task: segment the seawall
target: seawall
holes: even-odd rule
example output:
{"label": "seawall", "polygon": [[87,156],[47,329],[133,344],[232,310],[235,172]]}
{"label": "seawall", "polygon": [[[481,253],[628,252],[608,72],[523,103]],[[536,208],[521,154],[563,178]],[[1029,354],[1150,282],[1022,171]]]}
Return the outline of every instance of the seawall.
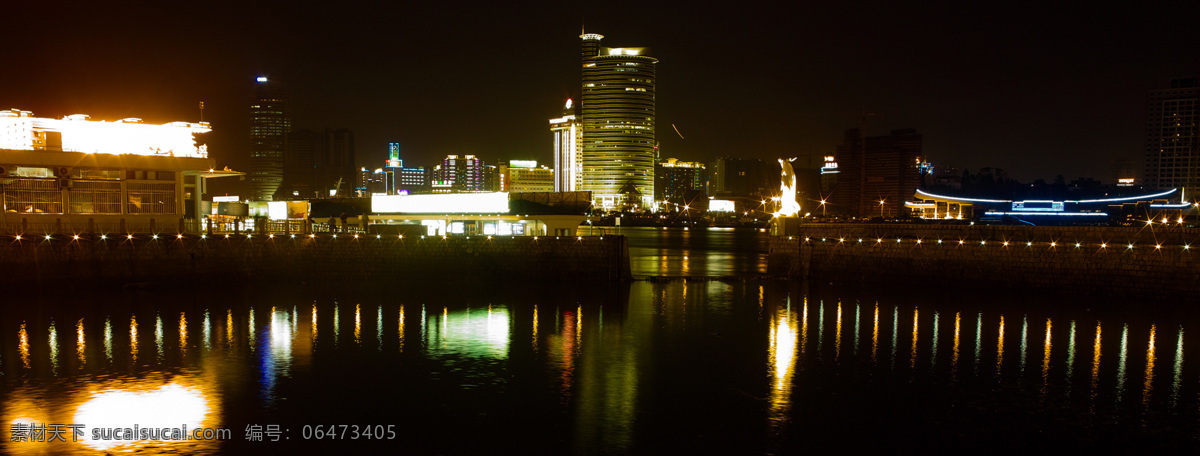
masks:
{"label": "seawall", "polygon": [[994,286],[1014,290],[1038,290],[1072,294],[1177,297],[1200,291],[1200,230],[1170,227],[1156,224],[1141,228],[1119,227],[1044,227],[876,224],[801,224],[793,236],[773,236],[770,240],[768,272],[774,276],[799,277],[826,277],[868,283],[903,283],[916,287]]}
{"label": "seawall", "polygon": [[224,283],[272,281],[342,281],[367,280],[400,281],[454,281],[466,286],[481,280],[621,281],[630,279],[628,244],[624,236],[562,237],[430,237],[355,235],[274,235],[188,236],[137,234],[131,240],[125,235],[74,239],[71,235],[0,240],[0,284],[19,287],[64,287],[81,288],[148,284],[152,285],[203,284],[219,288]]}

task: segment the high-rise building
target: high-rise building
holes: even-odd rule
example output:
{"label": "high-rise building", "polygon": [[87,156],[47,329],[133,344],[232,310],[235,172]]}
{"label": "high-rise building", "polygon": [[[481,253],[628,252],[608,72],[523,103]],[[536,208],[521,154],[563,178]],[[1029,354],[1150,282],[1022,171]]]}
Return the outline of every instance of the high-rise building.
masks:
{"label": "high-rise building", "polygon": [[657,59],[646,55],[645,48],[615,48],[601,47],[602,34],[582,34],[582,81],[581,112],[583,131],[581,190],[592,192],[594,202],[602,208],[615,209],[626,207],[652,207],[654,197],[655,131],[655,96]]}
{"label": "high-rise building", "polygon": [[554,182],[554,192],[567,192],[580,190],[582,183],[582,155],[583,129],[571,99],[567,99],[562,117],[550,119],[550,125],[554,141],[554,169],[557,173]]}
{"label": "high-rise building", "polygon": [[284,167],[284,155],[287,145],[287,134],[290,130],[290,119],[287,113],[287,97],[276,82],[271,82],[265,77],[257,77],[255,88],[255,97],[250,107],[250,159],[248,175],[253,199],[263,201],[273,200],[283,181]]}
{"label": "high-rise building", "polygon": [[434,177],[431,182],[434,192],[478,192],[485,191],[484,162],[473,155],[448,155],[434,171]]}
{"label": "high-rise building", "polygon": [[655,197],[657,201],[671,200],[676,201],[690,201],[697,194],[704,194],[707,181],[706,167],[703,163],[695,162],[686,162],[673,158],[668,158],[667,160],[656,165],[655,178]]}
{"label": "high-rise building", "polygon": [[829,196],[830,212],[856,217],[896,217],[903,214],[904,202],[911,199],[921,182],[921,157],[922,136],[913,129],[893,130],[890,135],[864,138],[859,129],[846,130],[843,144],[838,146],[836,160],[839,172],[835,188]]}
{"label": "high-rise building", "polygon": [[1200,183],[1200,140],[1198,128],[1200,121],[1197,103],[1200,96],[1200,78],[1172,79],[1170,88],[1151,91],[1149,100],[1145,172],[1145,186],[1149,189],[1185,188],[1190,194]]}

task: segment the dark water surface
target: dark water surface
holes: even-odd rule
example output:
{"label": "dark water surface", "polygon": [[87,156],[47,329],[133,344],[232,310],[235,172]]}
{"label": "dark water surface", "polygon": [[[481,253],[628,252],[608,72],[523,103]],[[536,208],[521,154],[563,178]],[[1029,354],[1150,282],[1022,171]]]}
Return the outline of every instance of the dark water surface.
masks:
{"label": "dark water surface", "polygon": [[[2,442],[0,453],[346,453],[471,454],[504,452],[606,454],[639,453],[728,454],[881,451],[908,453],[1028,452],[1171,453],[1200,450],[1200,357],[1200,319],[1189,309],[1146,302],[1090,304],[1059,297],[991,290],[939,292],[935,283],[883,288],[750,279],[643,281],[621,286],[481,282],[471,278],[441,283],[408,283],[399,279],[393,284],[263,284],[257,287],[188,289],[60,297],[51,291],[5,301],[0,317],[0,434],[31,424],[83,424],[88,438],[96,427],[200,426],[230,429],[230,441]],[[737,250],[759,242],[756,235],[734,232],[664,234],[662,248],[643,246],[658,234],[631,238],[631,247],[661,253],[672,260],[634,258],[644,272],[658,261],[666,275],[738,275],[755,270],[762,254],[752,247],[740,258]],[[358,440],[349,432],[316,439],[316,426],[359,425]],[[278,442],[247,440],[247,432],[270,425],[279,425]],[[682,264],[681,250],[706,262]]]}

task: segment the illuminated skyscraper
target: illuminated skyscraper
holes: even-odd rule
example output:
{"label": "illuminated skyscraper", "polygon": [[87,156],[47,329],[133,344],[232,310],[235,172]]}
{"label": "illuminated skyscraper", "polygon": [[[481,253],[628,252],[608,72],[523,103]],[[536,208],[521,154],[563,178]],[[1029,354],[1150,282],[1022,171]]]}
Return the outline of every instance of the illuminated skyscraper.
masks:
{"label": "illuminated skyscraper", "polygon": [[255,98],[250,107],[250,150],[249,179],[253,200],[272,201],[282,183],[284,170],[284,154],[287,143],[287,134],[290,130],[290,119],[287,114],[287,97],[275,83],[269,82],[266,77],[257,77],[255,89]]}
{"label": "illuminated skyscraper", "polygon": [[1172,79],[1170,88],[1155,90],[1150,93],[1148,116],[1145,176],[1146,187],[1150,189],[1167,189],[1184,187],[1187,194],[1193,194],[1196,187],[1200,185],[1200,108],[1200,78]]}
{"label": "illuminated skyscraper", "polygon": [[581,190],[591,191],[595,204],[605,208],[620,208],[624,206],[648,207],[653,204],[654,194],[655,138],[655,79],[657,59],[646,55],[645,48],[609,48],[600,46],[601,34],[582,34],[582,88],[581,105],[583,132]]}
{"label": "illuminated skyscraper", "polygon": [[554,171],[557,173],[554,180],[554,191],[561,192],[578,191],[581,187],[582,178],[581,174],[582,164],[582,156],[581,152],[583,131],[581,123],[576,115],[572,100],[568,98],[562,117],[550,119],[550,125],[554,140]]}

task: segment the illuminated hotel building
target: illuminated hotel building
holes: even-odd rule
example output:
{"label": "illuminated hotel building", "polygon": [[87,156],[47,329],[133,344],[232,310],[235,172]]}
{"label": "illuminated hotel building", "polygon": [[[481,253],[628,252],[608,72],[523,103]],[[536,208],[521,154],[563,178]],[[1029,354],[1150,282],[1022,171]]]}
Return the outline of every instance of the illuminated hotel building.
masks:
{"label": "illuminated hotel building", "polygon": [[554,169],[557,174],[554,181],[554,191],[561,192],[575,191],[579,190],[582,184],[582,154],[583,130],[581,122],[576,115],[572,100],[568,99],[565,106],[563,116],[549,120],[554,142]]}
{"label": "illuminated hotel building", "polygon": [[1150,96],[1148,114],[1145,178],[1146,188],[1153,189],[1183,188],[1191,195],[1200,181],[1200,116],[1197,103],[1200,98],[1200,78],[1172,79],[1170,88],[1151,91]]}
{"label": "illuminated hotel building", "polygon": [[538,166],[537,161],[527,160],[511,160],[505,170],[502,177],[504,184],[501,190],[514,193],[554,192],[556,183],[554,170],[544,166]]}
{"label": "illuminated hotel building", "polygon": [[271,201],[282,185],[284,169],[284,154],[287,147],[287,134],[290,130],[290,120],[287,114],[287,98],[275,83],[269,82],[266,77],[257,77],[255,89],[255,98],[250,107],[250,168],[248,172],[252,199],[262,201]]}
{"label": "illuminated hotel building", "polygon": [[[654,200],[656,59],[647,55],[645,48],[609,48],[600,46],[601,34],[582,34],[582,87],[581,106],[583,133],[581,190],[592,192],[594,202],[602,208],[617,209],[628,206],[651,207]],[[641,196],[639,201],[626,201],[627,197]]]}
{"label": "illuminated hotel building", "polygon": [[707,181],[705,164],[697,162],[686,162],[673,158],[669,158],[665,161],[658,163],[656,168],[655,179],[656,200],[660,201],[667,200],[688,200],[698,194],[704,194]]}
{"label": "illuminated hotel building", "polygon": [[434,178],[431,183],[434,192],[442,193],[459,192],[479,192],[484,191],[484,165],[482,160],[472,155],[448,155],[434,171]]}
{"label": "illuminated hotel building", "polygon": [[195,135],[212,131],[207,123],[174,122],[158,125],[131,118],[111,122],[89,120],[87,115],[78,114],[56,119],[34,117],[31,112],[15,110],[0,111],[0,191],[3,197],[3,211],[0,217],[0,230],[11,232],[114,232],[118,230],[178,230],[186,226],[198,231],[198,224],[185,224],[185,219],[194,219],[205,210],[202,198],[206,178],[242,174],[230,171],[215,171],[213,161],[207,157],[207,148]]}

